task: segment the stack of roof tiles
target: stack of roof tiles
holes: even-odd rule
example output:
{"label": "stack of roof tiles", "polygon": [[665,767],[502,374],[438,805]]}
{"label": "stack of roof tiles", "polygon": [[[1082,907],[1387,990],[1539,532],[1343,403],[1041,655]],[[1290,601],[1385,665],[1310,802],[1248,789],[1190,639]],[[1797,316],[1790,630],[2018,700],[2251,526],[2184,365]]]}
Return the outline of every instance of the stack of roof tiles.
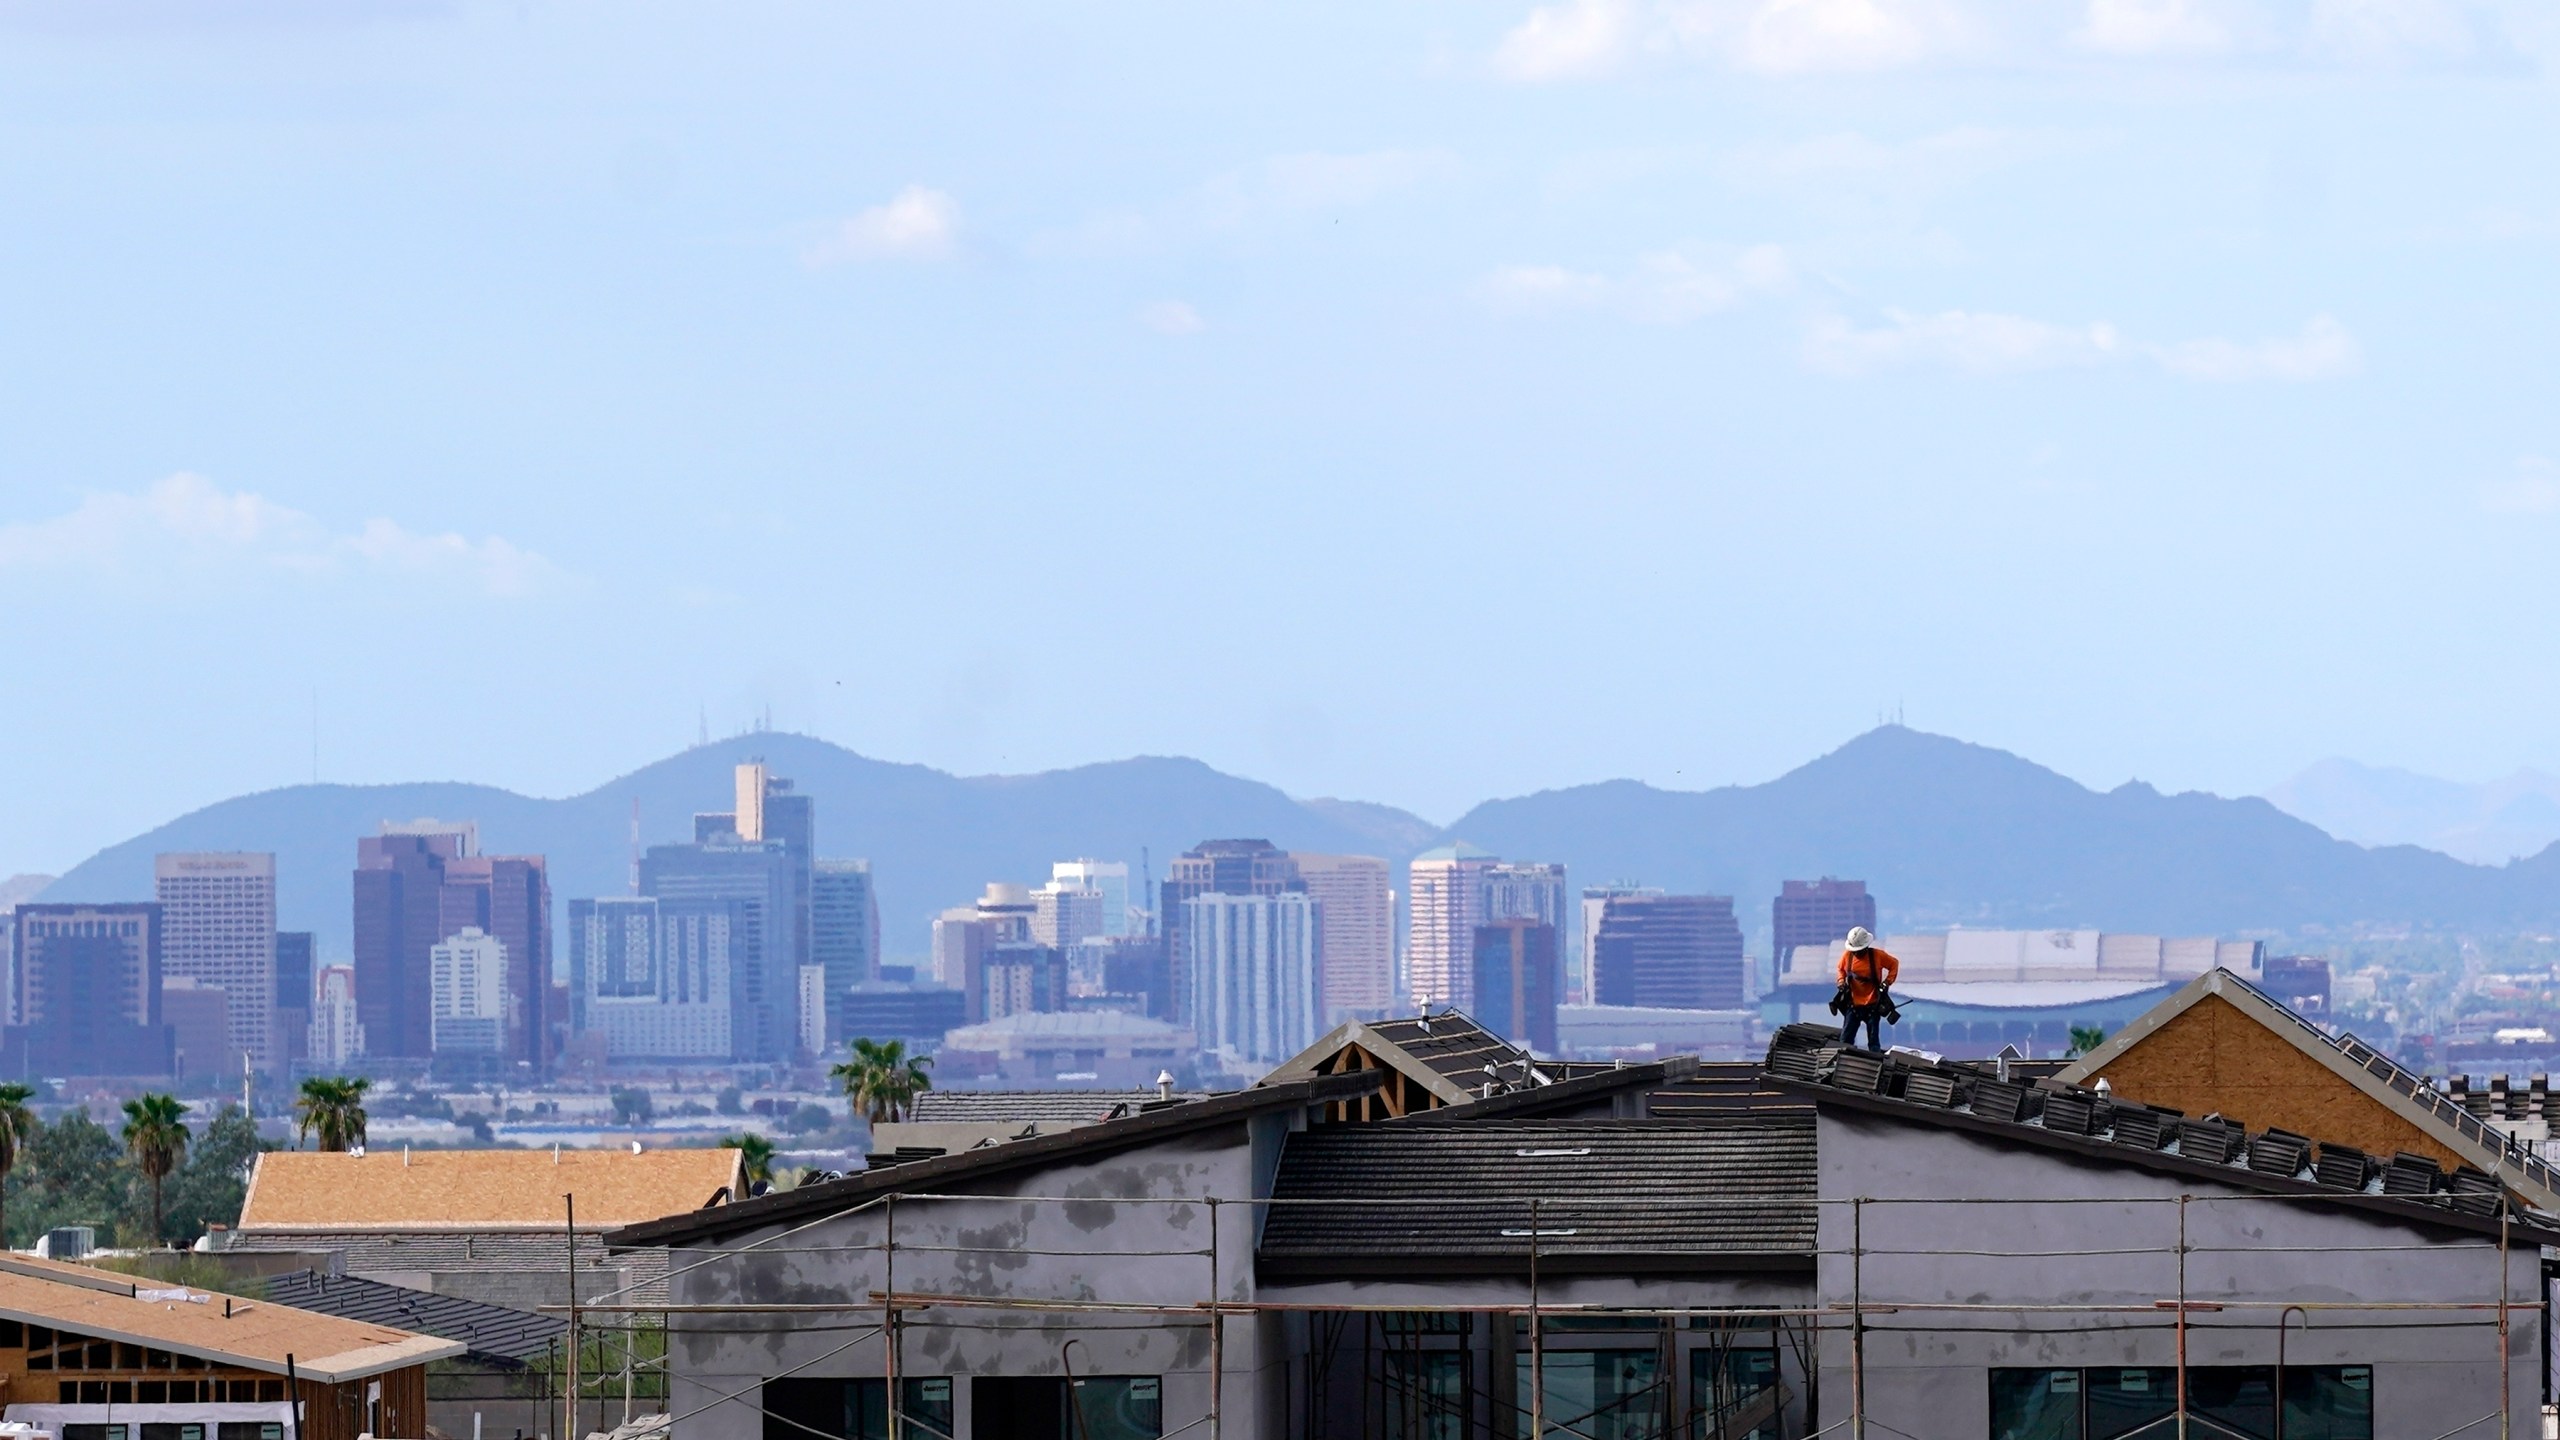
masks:
{"label": "stack of roof tiles", "polygon": [[1765,1065],[1772,1078],[1981,1120],[2126,1147],[2341,1192],[2393,1197],[2485,1217],[2499,1213],[2503,1192],[2495,1177],[2466,1166],[2447,1173],[2427,1157],[2407,1152],[2384,1158],[2273,1128],[2254,1135],[2217,1116],[2198,1117],[2048,1080],[2003,1079],[1989,1062],[1947,1063],[1913,1051],[1871,1052],[1843,1047],[1839,1033],[1829,1026],[1801,1023],[1784,1026],[1773,1036]]}

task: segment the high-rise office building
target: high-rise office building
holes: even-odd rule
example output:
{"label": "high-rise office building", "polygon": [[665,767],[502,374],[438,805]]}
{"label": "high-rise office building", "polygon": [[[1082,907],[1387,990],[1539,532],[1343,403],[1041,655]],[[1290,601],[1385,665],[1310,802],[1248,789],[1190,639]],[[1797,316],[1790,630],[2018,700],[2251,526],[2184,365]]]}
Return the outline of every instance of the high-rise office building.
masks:
{"label": "high-rise office building", "polygon": [[306,1057],[316,961],[315,936],[310,932],[279,932],[276,936],[275,989],[275,1022],[271,1030],[281,1051],[285,1063]]}
{"label": "high-rise office building", "polygon": [[1068,968],[1065,954],[1056,947],[1032,941],[1006,941],[985,947],[978,972],[978,987],[970,1009],[979,1021],[993,1021],[1017,1014],[1062,1012],[1068,1005]]}
{"label": "high-rise office building", "polygon": [[[1131,934],[1132,901],[1128,865],[1124,862],[1108,862],[1087,858],[1053,863],[1051,883],[1068,889],[1096,891],[1101,895],[1101,929],[1093,933],[1111,938]],[[1091,937],[1081,935],[1068,938],[1066,944]]]}
{"label": "high-rise office building", "polygon": [[546,1074],[552,1058],[548,1041],[557,1016],[550,1014],[551,922],[547,866],[543,856],[466,856],[446,864],[440,926],[445,940],[474,927],[497,939],[504,950],[507,969],[502,979],[504,1001],[500,1017],[500,1053],[507,1062],[529,1068],[534,1075]]}
{"label": "high-rise office building", "polygon": [[815,854],[813,798],[796,793],[791,781],[772,776],[765,763],[759,760],[736,765],[733,774],[735,806],[732,812],[696,814],[696,842],[717,839],[723,830],[744,842],[777,844],[792,863],[793,911],[788,941],[794,965],[813,963],[810,952],[814,940],[808,911],[812,897]]}
{"label": "high-rise office building", "polygon": [[1266,894],[1199,893],[1186,898],[1179,936],[1185,952],[1180,969],[1192,977],[1191,1025],[1202,1049],[1238,1073],[1284,1060],[1313,1043],[1321,1032],[1321,942],[1317,903],[1304,889]]}
{"label": "high-rise office building", "polygon": [[725,1061],[748,1036],[740,1034],[732,1001],[731,939],[747,930],[745,901],[711,899],[669,900],[643,896],[571,900],[569,910],[572,1007],[578,1031],[601,1036],[608,1060]]}
{"label": "high-rise office building", "polygon": [[181,1081],[191,1077],[215,1077],[237,1081],[241,1056],[229,1037],[231,1007],[224,989],[187,977],[163,975],[161,1016],[171,1032],[173,1047],[172,1073]]}
{"label": "high-rise office building", "polygon": [[1105,897],[1101,891],[1054,879],[1031,894],[1035,908],[1031,926],[1032,937],[1039,943],[1063,950],[1087,939],[1104,935]]}
{"label": "high-rise office building", "polygon": [[20,1019],[0,1036],[0,1071],[13,1076],[51,1074],[162,1076],[173,1074],[174,1040],[162,1016],[162,908],[155,902],[88,904],[30,902],[17,906],[10,919],[11,951],[16,956],[14,1012]]}
{"label": "high-rise office building", "polygon": [[[163,973],[223,990],[228,1006],[228,1046],[261,1068],[272,1068],[280,1058],[273,1039],[276,929],[275,862],[272,853],[194,852],[159,854],[155,859],[155,890],[163,915]],[[210,1066],[214,1057],[198,1056],[198,1064]]]}
{"label": "high-rise office building", "polygon": [[1751,995],[1741,933],[1730,896],[1630,895],[1608,900],[1598,929],[1593,974],[1594,1000],[1599,1005],[1691,1009],[1735,1009],[1749,1004]]}
{"label": "high-rise office building", "polygon": [[798,871],[792,854],[780,841],[747,841],[728,830],[697,844],[650,847],[641,861],[642,894],[661,901],[661,940],[665,941],[667,902],[733,907],[723,925],[731,1010],[730,1059],[740,1061],[789,1061],[797,1044],[798,965],[793,954]]}
{"label": "high-rise office building", "polygon": [[1474,933],[1472,987],[1476,1002],[1468,1013],[1489,1031],[1538,1054],[1552,1056],[1557,1046],[1556,1023],[1560,981],[1558,970],[1558,927],[1534,918],[1510,918],[1479,925]]}
{"label": "high-rise office building", "polygon": [[1464,1004],[1468,947],[1480,916],[1481,876],[1494,862],[1494,856],[1468,845],[1459,844],[1427,851],[1410,861],[1408,890],[1409,926],[1406,960],[1409,996],[1417,1006]]}
{"label": "high-rise office building", "polygon": [[359,839],[357,867],[353,877],[353,956],[354,992],[369,1054],[423,1058],[432,1055],[431,950],[447,932],[441,928],[445,864],[461,857],[469,837],[449,830],[425,834],[412,831]]}
{"label": "high-rise office building", "polygon": [[842,1039],[843,1006],[838,1002],[855,985],[875,979],[881,947],[879,914],[868,860],[858,859],[818,859],[813,862],[811,898],[811,964],[823,969],[829,1002],[829,1040]]}
{"label": "high-rise office building", "polygon": [[1162,1019],[1170,1018],[1170,971],[1162,936],[1134,935],[1092,937],[1069,949],[1070,994],[1098,999],[1108,1007]]}
{"label": "high-rise office building", "polygon": [[1323,956],[1322,993],[1324,1020],[1328,1026],[1353,1017],[1379,1018],[1399,1007],[1394,991],[1394,911],[1389,862],[1380,857],[1290,852],[1308,894],[1318,902]]}
{"label": "high-rise office building", "polygon": [[439,1063],[455,1056],[494,1064],[506,1047],[511,960],[502,941],[475,926],[467,926],[431,947],[431,1041]]}
{"label": "high-rise office building", "polygon": [[1159,890],[1160,927],[1171,968],[1172,1007],[1177,1015],[1189,1015],[1193,1009],[1188,949],[1180,932],[1187,920],[1186,901],[1204,894],[1240,896],[1304,893],[1306,886],[1290,856],[1263,839],[1224,839],[1207,841],[1173,859]]}
{"label": "high-rise office building", "polygon": [[468,928],[496,937],[507,953],[500,1053],[504,1060],[542,1074],[550,1062],[550,898],[545,860],[539,856],[483,856],[476,851],[476,826],[435,821],[385,823],[382,835],[360,838],[354,882],[354,964],[357,1002],[371,1054],[420,1058],[434,1055],[433,952],[436,945]]}
{"label": "high-rise office building", "polygon": [[316,1066],[335,1066],[357,1058],[366,1053],[366,1039],[356,996],[357,970],[352,966],[326,966],[316,974],[311,1001],[312,1013],[307,1040],[307,1063]]}
{"label": "high-rise office building", "polygon": [[1570,923],[1564,865],[1504,861],[1471,846],[1459,844],[1425,852],[1410,863],[1410,935],[1407,951],[1408,982],[1414,1002],[1423,1005],[1441,1003],[1472,1010],[1472,946],[1476,926],[1520,917],[1555,927],[1561,933]]}
{"label": "high-rise office building", "polygon": [[1593,963],[1597,953],[1597,934],[1608,900],[1622,896],[1660,896],[1665,891],[1621,883],[1586,887],[1581,891],[1579,921],[1579,951],[1568,960],[1565,982],[1566,1004],[1586,1005],[1596,1003],[1591,977]]}
{"label": "high-rise office building", "polygon": [[1837,947],[1852,928],[1877,929],[1877,907],[1864,882],[1826,877],[1813,881],[1783,880],[1780,895],[1773,901],[1772,980],[1783,971],[1794,948],[1801,945]]}

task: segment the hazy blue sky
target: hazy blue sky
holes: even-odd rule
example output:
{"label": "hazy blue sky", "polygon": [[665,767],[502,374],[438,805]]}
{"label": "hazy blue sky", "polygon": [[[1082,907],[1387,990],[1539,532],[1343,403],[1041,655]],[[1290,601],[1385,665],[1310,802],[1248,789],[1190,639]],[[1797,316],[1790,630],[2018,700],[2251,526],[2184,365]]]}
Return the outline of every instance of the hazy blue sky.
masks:
{"label": "hazy blue sky", "polygon": [[2469,778],[2560,760],[2552,562],[2560,532],[2558,6],[2420,0],[1586,0],[1562,4],[556,5],[122,4],[0,5],[0,599],[12,685],[0,765],[0,871],[52,868],[201,802],[308,777],[315,691],[325,779],[463,778],[565,794],[755,715],[881,756],[976,772],[1181,752],[1306,793],[1377,798],[1445,819],[1478,798],[1625,774],[1682,788],[1774,775],[1903,707],[1912,724],[2014,749],[2088,781],[2253,791],[2329,753]]}

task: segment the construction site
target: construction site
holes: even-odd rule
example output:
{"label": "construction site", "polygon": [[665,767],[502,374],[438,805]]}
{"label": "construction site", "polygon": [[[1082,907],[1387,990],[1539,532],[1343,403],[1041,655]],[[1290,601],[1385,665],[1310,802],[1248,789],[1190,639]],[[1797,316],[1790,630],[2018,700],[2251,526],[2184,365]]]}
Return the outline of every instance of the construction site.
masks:
{"label": "construction site", "polygon": [[[1557,1066],[1536,1061],[1456,1014],[1344,1027],[1246,1091],[1145,1105],[1094,1125],[891,1163],[841,1180],[623,1227],[602,1237],[611,1251],[664,1248],[664,1298],[601,1285],[558,1308],[581,1337],[662,1333],[666,1421],[683,1437],[1350,1437],[1875,1437],[2115,1440],[2119,1437],[2506,1437],[2543,1432],[2549,1391],[2550,1171],[2518,1144],[2379,1057],[2308,1026],[2228,974],[2202,978],[2090,1057],[2042,1066],[1848,1050],[1823,1026],[1787,1026],[1758,1065]],[[568,1382],[588,1402],[570,1433],[610,1427],[629,1371]],[[2140,1093],[2143,1073],[2166,1056],[2187,1085],[2230,1087],[2176,1106]]]}

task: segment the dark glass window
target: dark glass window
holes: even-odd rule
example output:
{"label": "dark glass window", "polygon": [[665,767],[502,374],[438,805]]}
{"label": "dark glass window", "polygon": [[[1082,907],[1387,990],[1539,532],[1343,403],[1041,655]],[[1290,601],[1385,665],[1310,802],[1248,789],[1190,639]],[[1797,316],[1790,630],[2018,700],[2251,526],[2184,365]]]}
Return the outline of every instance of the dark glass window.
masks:
{"label": "dark glass window", "polygon": [[[1661,1407],[1653,1391],[1662,1383],[1657,1350],[1648,1348],[1571,1351],[1547,1350],[1544,1355],[1544,1414],[1547,1424],[1593,1440],[1656,1440],[1662,1432],[1655,1416]],[[1524,1415],[1531,1409],[1531,1369],[1523,1365],[1518,1372],[1517,1404]]]}
{"label": "dark glass window", "polygon": [[1379,1316],[1381,1330],[1390,1335],[1435,1334],[1463,1335],[1470,1331],[1472,1316],[1462,1312],[1386,1312]]}
{"label": "dark glass window", "polygon": [[1384,1353],[1380,1435],[1386,1440],[1465,1440],[1468,1434],[1467,1355],[1461,1351],[1390,1351]]}
{"label": "dark glass window", "polygon": [[1765,1415],[1740,1435],[1740,1440],[1776,1440],[1779,1422],[1776,1413],[1778,1356],[1773,1348],[1701,1348],[1691,1350],[1690,1370],[1692,1429],[1699,1436],[1713,1435],[1755,1411]]}
{"label": "dark glass window", "polygon": [[[2283,1371],[2280,1427],[2277,1376],[2272,1367],[2192,1367],[2188,1372],[2188,1440],[2372,1440],[2372,1374],[2370,1366],[2295,1367]],[[1990,1372],[1992,1440],[2166,1440],[2177,1433],[2174,1368],[2079,1370],[1996,1369]]]}
{"label": "dark glass window", "polygon": [[2222,1440],[2226,1437],[2238,1437],[2242,1440],[2275,1440],[2275,1396],[2273,1367],[2191,1367],[2189,1371],[2190,1436],[2201,1434],[2202,1440]]}
{"label": "dark glass window", "polygon": [[2083,1372],[2085,1440],[2116,1440],[2134,1435],[2153,1422],[2176,1413],[2175,1391],[2177,1372],[2174,1368],[2093,1368]]}
{"label": "dark glass window", "polygon": [[[822,1436],[843,1440],[886,1440],[888,1429],[885,1379],[833,1379],[792,1377],[768,1381],[763,1388],[765,1440],[818,1440]],[[951,1382],[948,1378],[914,1378],[901,1381],[901,1433],[922,1440],[948,1440],[954,1429]]]}
{"label": "dark glass window", "polygon": [[1069,1389],[1073,1434],[1081,1440],[1159,1440],[1163,1432],[1160,1377],[1086,1377],[1073,1380]]}
{"label": "dark glass window", "polygon": [[2078,1370],[1996,1369],[1990,1372],[1991,1440],[2083,1440],[2083,1376]]}
{"label": "dark glass window", "polygon": [[2318,1367],[2288,1366],[2283,1375],[2283,1440],[2373,1440],[2373,1376],[2369,1366],[2340,1366]]}

